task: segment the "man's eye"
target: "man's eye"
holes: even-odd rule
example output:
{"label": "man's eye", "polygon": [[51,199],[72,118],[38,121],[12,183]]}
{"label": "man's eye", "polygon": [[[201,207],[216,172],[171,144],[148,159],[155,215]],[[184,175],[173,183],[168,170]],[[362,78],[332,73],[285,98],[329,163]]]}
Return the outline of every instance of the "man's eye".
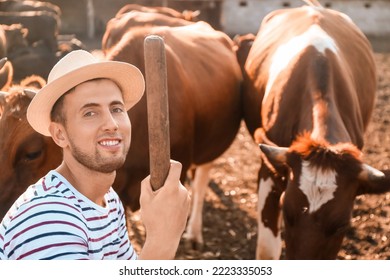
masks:
{"label": "man's eye", "polygon": [[119,107],[115,107],[117,108],[113,108],[113,112],[117,113],[121,113],[125,111],[121,108]]}
{"label": "man's eye", "polygon": [[96,114],[92,111],[89,111],[85,113],[84,116],[85,117],[89,117],[94,115]]}

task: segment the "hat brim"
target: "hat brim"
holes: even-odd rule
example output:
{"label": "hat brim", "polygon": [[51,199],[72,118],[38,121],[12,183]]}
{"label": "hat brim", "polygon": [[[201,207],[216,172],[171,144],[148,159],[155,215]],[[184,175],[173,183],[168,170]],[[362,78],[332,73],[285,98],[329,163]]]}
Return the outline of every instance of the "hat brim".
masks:
{"label": "hat brim", "polygon": [[57,79],[52,81],[42,88],[31,101],[27,111],[27,119],[31,126],[38,132],[46,136],[50,136],[49,127],[51,121],[50,116],[52,108],[56,101],[65,93],[77,85],[86,81],[98,78],[106,78],[112,80],[118,85],[122,92],[125,106],[127,110],[134,106],[141,98],[145,89],[145,83],[144,78],[139,69],[132,65],[127,63],[116,61],[105,61],[91,64],[77,69],[64,75]]}

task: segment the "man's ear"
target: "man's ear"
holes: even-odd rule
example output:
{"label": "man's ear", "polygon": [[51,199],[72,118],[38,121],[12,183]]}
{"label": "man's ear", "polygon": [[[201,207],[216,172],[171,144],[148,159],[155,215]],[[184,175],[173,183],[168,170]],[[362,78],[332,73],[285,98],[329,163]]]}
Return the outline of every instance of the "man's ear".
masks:
{"label": "man's ear", "polygon": [[63,125],[59,123],[53,122],[51,122],[49,126],[49,131],[51,135],[53,140],[58,146],[62,148],[66,147],[68,143],[67,140],[66,133]]}

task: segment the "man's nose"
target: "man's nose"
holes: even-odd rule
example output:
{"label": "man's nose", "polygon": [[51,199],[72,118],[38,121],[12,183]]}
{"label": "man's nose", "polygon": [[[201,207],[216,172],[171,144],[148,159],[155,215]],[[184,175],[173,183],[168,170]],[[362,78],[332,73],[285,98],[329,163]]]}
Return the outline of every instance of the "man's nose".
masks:
{"label": "man's nose", "polygon": [[114,131],[118,130],[119,126],[117,121],[114,117],[112,113],[109,111],[104,114],[104,116],[103,129],[109,131]]}

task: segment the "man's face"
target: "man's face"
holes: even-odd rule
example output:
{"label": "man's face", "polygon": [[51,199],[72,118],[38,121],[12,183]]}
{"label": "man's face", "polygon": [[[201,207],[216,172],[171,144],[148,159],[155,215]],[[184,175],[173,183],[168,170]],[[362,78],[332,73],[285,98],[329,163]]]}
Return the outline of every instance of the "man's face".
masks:
{"label": "man's face", "polygon": [[64,114],[66,119],[65,128],[68,141],[68,145],[63,152],[69,152],[79,163],[92,170],[104,173],[110,173],[118,169],[124,164],[131,140],[131,124],[125,108],[122,95],[120,89],[113,81],[106,79],[100,79],[86,82],[76,86],[75,90],[64,97]]}

